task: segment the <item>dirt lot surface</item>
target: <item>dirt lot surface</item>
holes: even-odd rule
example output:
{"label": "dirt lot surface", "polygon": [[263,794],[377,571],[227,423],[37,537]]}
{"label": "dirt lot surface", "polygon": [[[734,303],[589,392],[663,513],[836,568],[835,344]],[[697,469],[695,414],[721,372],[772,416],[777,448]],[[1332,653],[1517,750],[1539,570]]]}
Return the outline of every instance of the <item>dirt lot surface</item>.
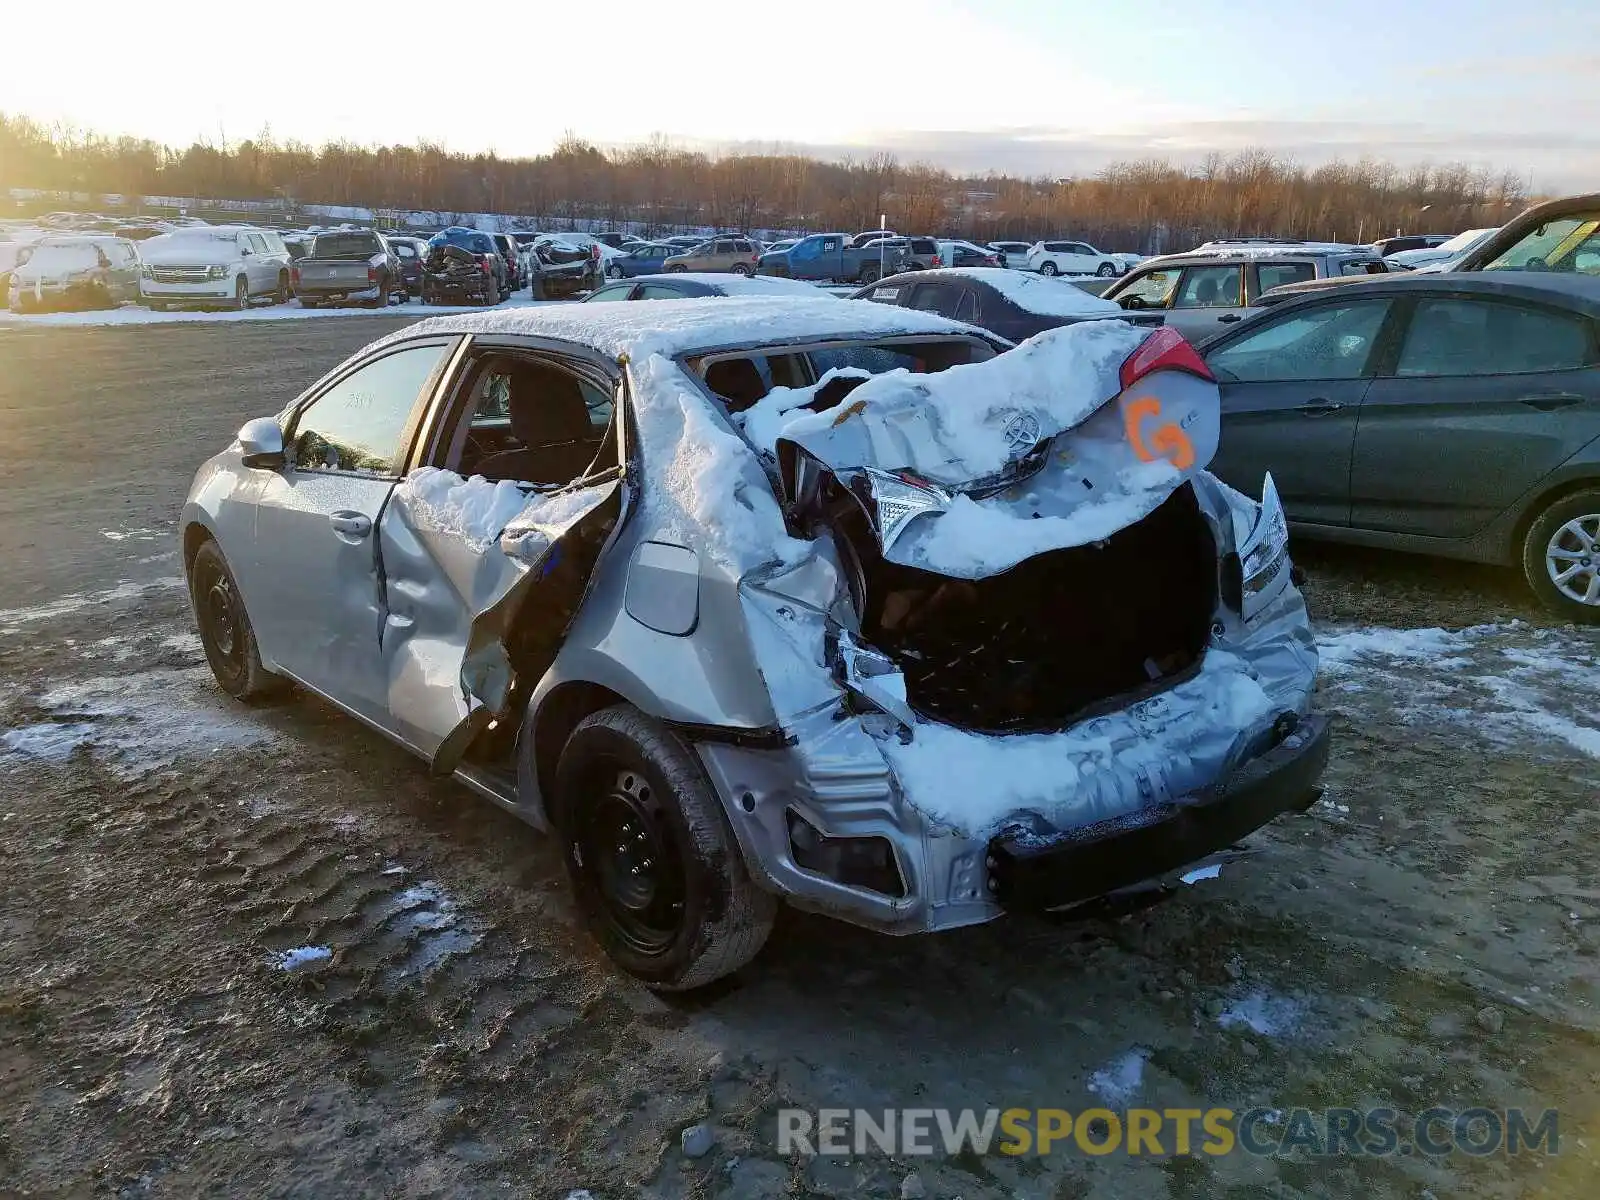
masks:
{"label": "dirt lot surface", "polygon": [[[310,697],[259,710],[230,703],[209,683],[178,576],[174,521],[192,470],[248,417],[269,413],[347,352],[397,323],[372,320],[0,332],[0,1109],[0,1195],[309,1196],[721,1197],[1593,1197],[1596,1185],[1600,791],[1600,636],[1550,622],[1506,573],[1372,553],[1301,548],[1326,659],[1320,704],[1340,720],[1325,800],[1251,839],[1258,855],[1142,914],[1066,926],[1014,919],[945,936],[894,940],[790,913],[759,960],[709,995],[663,1000],[618,977],[581,931],[550,844]],[[1087,1107],[1277,1109],[1262,1130],[1281,1130],[1295,1106],[1395,1107],[1408,1145],[1410,1116],[1430,1106],[1560,1109],[1559,1155],[1089,1157],[782,1158],[775,1147],[779,1107]],[[702,1122],[715,1134],[709,1154],[686,1158],[679,1133]]]}

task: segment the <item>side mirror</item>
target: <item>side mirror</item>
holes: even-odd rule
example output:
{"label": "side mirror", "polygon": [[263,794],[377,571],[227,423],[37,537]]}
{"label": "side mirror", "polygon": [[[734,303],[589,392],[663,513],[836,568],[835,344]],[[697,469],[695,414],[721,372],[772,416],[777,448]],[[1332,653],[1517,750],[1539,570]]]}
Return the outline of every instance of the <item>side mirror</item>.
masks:
{"label": "side mirror", "polygon": [[240,247],[240,253],[242,257],[248,257],[253,255],[253,250],[249,247]]}
{"label": "side mirror", "polygon": [[240,428],[237,437],[241,450],[241,462],[244,467],[274,470],[282,469],[287,463],[282,429],[274,418],[258,418],[250,421]]}

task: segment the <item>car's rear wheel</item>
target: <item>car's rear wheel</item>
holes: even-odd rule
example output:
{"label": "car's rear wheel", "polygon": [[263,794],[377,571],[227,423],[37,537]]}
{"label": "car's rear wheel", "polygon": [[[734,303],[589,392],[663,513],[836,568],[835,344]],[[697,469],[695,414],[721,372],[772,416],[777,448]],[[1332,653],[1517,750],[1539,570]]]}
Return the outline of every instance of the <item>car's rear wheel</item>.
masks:
{"label": "car's rear wheel", "polygon": [[239,276],[236,282],[233,308],[243,311],[249,307],[249,297],[248,282],[246,276]]}
{"label": "car's rear wheel", "polygon": [[298,297],[300,307],[307,309],[314,309],[320,306],[320,302],[304,295]]}
{"label": "car's rear wheel", "polygon": [[1600,491],[1591,490],[1568,495],[1548,506],[1532,522],[1525,537],[1522,552],[1524,573],[1536,595],[1549,607],[1576,623],[1600,625]]}
{"label": "car's rear wheel", "polygon": [[870,284],[878,281],[881,276],[880,268],[875,264],[869,264],[862,267],[858,276],[858,282],[862,284]]}
{"label": "car's rear wheel", "polygon": [[624,270],[619,264],[613,263],[606,267],[605,274],[608,278],[615,279],[621,279],[624,275]]}
{"label": "car's rear wheel", "polygon": [[377,280],[378,296],[370,302],[371,307],[378,308],[388,308],[390,301],[390,282],[387,274],[380,273]]}
{"label": "car's rear wheel", "polygon": [[1102,263],[1096,272],[1097,276],[1104,278],[1111,278],[1116,276],[1117,272],[1116,267],[1110,263]]}
{"label": "car's rear wheel", "polygon": [[730,269],[733,274],[744,276],[748,276],[752,273],[752,268],[749,264],[741,263],[734,263]]}
{"label": "car's rear wheel", "polygon": [[290,278],[287,272],[280,272],[277,290],[274,297],[274,304],[279,305],[287,304],[290,298]]}
{"label": "car's rear wheel", "polygon": [[221,689],[240,701],[252,702],[285,692],[289,681],[266,670],[262,664],[253,631],[234,578],[216,541],[208,539],[200,546],[188,571],[191,602],[207,661]]}
{"label": "car's rear wheel", "polygon": [[1058,274],[1058,269],[1056,264],[1050,260],[1046,260],[1039,268],[1039,273],[1048,276],[1054,276]]}
{"label": "car's rear wheel", "polygon": [[580,723],[562,751],[555,782],[553,815],[562,838],[568,872],[589,930],[617,965],[653,989],[676,992],[703,986],[738,969],[758,953],[771,931],[778,900],[752,881],[718,798],[689,747],[670,730],[629,706],[620,705],[597,712]]}

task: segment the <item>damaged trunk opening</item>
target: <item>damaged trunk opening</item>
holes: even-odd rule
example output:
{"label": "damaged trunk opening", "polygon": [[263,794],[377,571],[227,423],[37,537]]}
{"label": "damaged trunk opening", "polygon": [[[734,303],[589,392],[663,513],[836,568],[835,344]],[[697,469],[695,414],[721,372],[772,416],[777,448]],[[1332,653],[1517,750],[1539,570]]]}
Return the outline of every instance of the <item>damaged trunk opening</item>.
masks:
{"label": "damaged trunk opening", "polygon": [[1216,546],[1191,485],[1183,484],[1147,517],[1097,543],[1040,554],[1001,574],[977,580],[956,579],[885,560],[860,505],[841,488],[832,499],[830,521],[847,535],[841,539],[864,640],[891,658],[903,672],[910,706],[929,719],[980,732],[1018,732],[1060,728],[1104,703],[1175,682],[1198,665],[1210,634],[1217,589]]}

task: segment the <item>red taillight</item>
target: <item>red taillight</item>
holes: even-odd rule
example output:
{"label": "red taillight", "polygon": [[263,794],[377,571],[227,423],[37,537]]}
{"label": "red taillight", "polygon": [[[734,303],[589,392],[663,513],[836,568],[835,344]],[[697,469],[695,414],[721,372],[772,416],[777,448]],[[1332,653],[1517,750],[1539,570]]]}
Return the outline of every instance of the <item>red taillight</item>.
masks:
{"label": "red taillight", "polygon": [[936,268],[942,266],[942,257],[938,254],[933,254],[931,261],[931,265]]}
{"label": "red taillight", "polygon": [[1155,330],[1121,365],[1120,382],[1124,390],[1131,387],[1141,379],[1159,370],[1178,370],[1209,381],[1215,379],[1207,365],[1192,345],[1174,328],[1164,326]]}
{"label": "red taillight", "polygon": [[599,260],[601,256],[599,244],[596,243],[591,245],[591,253],[590,255],[592,260]]}
{"label": "red taillight", "polygon": [[479,260],[482,274],[487,275],[492,274],[491,264],[487,256],[480,256]]}
{"label": "red taillight", "polygon": [[292,266],[290,272],[292,284],[297,285],[300,283],[300,271],[298,266]]}
{"label": "red taillight", "polygon": [[367,275],[369,282],[376,282],[378,278],[378,272],[377,268],[373,266],[368,266]]}
{"label": "red taillight", "polygon": [[992,256],[990,256],[985,258],[986,265],[993,267],[997,267],[999,264],[998,259]]}

